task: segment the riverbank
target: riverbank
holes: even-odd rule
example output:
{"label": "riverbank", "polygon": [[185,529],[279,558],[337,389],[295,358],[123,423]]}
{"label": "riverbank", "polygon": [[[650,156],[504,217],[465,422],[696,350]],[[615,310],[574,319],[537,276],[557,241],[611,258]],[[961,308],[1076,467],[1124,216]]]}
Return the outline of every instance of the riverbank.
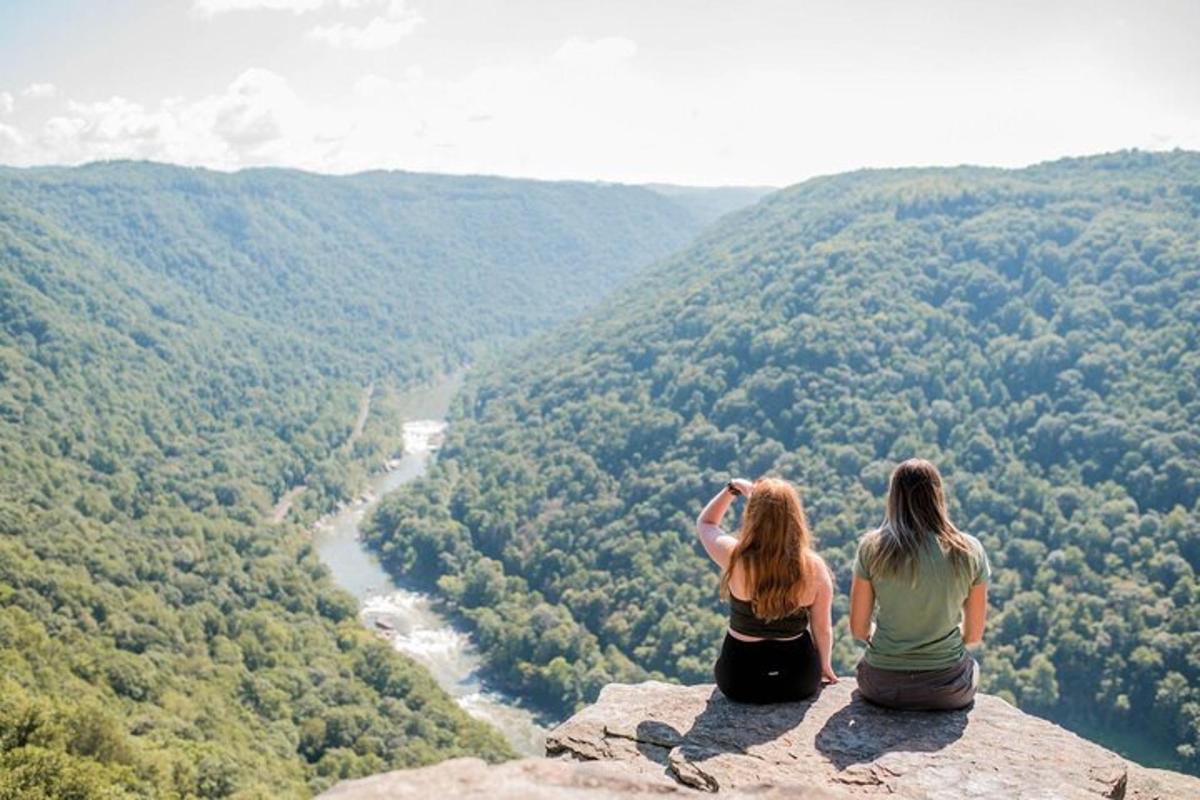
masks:
{"label": "riverbank", "polygon": [[437,612],[431,596],[393,581],[362,541],[359,526],[381,498],[423,475],[441,443],[446,426],[445,416],[462,379],[457,374],[404,394],[400,400],[404,418],[404,451],[400,457],[388,460],[385,471],[372,475],[363,491],[352,502],[313,524],[314,547],[336,583],[358,599],[361,623],[389,641],[393,647],[426,667],[446,692],[468,713],[497,727],[519,754],[542,755],[545,732],[530,713],[500,694],[488,689],[480,678],[481,658],[467,634]]}

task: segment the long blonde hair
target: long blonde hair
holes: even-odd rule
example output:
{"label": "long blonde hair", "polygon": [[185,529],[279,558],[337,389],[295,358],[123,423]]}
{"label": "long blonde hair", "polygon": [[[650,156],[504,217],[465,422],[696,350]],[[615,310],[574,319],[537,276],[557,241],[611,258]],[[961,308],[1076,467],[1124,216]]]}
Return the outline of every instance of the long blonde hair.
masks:
{"label": "long blonde hair", "polygon": [[739,541],[732,551],[720,582],[721,597],[727,599],[730,595],[730,583],[735,565],[741,564],[748,584],[752,589],[750,600],[755,617],[768,621],[789,616],[799,608],[799,602],[819,560],[811,548],[811,534],[799,495],[790,483],[779,479],[763,478],[755,483],[744,512]]}
{"label": "long blonde hair", "polygon": [[867,535],[865,553],[872,571],[884,575],[915,575],[915,565],[922,549],[933,538],[947,556],[956,573],[969,568],[972,549],[965,535],[956,528],[949,519],[942,479],[935,465],[923,459],[909,459],[898,465],[892,473],[883,522],[879,528]]}

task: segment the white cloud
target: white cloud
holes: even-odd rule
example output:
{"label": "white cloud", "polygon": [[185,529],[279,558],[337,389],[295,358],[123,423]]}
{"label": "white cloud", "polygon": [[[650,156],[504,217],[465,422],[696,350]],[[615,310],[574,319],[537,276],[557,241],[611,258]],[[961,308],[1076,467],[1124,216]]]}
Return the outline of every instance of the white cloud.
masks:
{"label": "white cloud", "polygon": [[[254,164],[283,164],[330,172],[377,168],[630,180],[777,183],[854,167],[967,162],[1012,165],[1065,155],[1134,146],[1200,148],[1200,92],[1183,77],[1200,69],[1200,51],[1185,34],[1191,16],[1165,10],[1140,15],[1134,29],[1094,14],[1080,25],[1080,15],[1027,3],[1014,10],[992,2],[962,14],[915,14],[895,3],[819,4],[770,0],[747,15],[730,3],[653,3],[653,13],[630,14],[630,3],[590,3],[582,17],[562,2],[387,0],[170,0],[177,12],[143,19],[154,52],[110,52],[75,25],[32,47],[69,54],[77,68],[70,82],[53,70],[0,80],[13,103],[0,96],[0,123],[6,124],[2,162],[63,163],[125,155],[231,168]],[[21,89],[34,78],[60,84],[53,99],[30,99]],[[254,64],[269,65],[276,74],[247,71]],[[406,65],[420,63],[426,73],[404,74]],[[155,55],[178,49],[170,64]]]}
{"label": "white cloud", "polygon": [[282,118],[286,109],[295,110],[301,105],[287,82],[280,76],[265,69],[253,69],[245,72],[232,83],[225,95],[210,104],[214,110],[212,132],[236,149],[254,149],[284,136]]}
{"label": "white cloud", "polygon": [[623,37],[607,37],[589,41],[578,37],[571,37],[564,42],[552,56],[555,61],[567,66],[592,70],[605,69],[632,59],[637,54],[637,46],[634,41]]}
{"label": "white cloud", "polygon": [[420,14],[408,8],[405,0],[193,0],[193,13],[209,18],[229,12],[254,10],[283,11],[299,14],[333,8],[348,9],[377,8],[375,15],[361,24],[339,20],[313,26],[308,32],[308,38],[336,47],[364,50],[380,50],[393,46],[411,34],[424,20]]}
{"label": "white cloud", "polygon": [[203,16],[213,16],[224,13],[236,11],[256,10],[287,11],[297,14],[313,11],[335,3],[330,0],[193,0],[193,11]]}
{"label": "white cloud", "polygon": [[1036,69],[1016,75],[1007,63],[965,74],[936,69],[879,74],[786,65],[727,67],[718,64],[698,78],[691,70],[655,71],[655,59],[641,58],[645,43],[617,38],[569,39],[517,57],[479,59],[475,67],[447,70],[435,60],[400,71],[379,58],[369,73],[348,71],[342,54],[325,54],[343,65],[333,92],[262,69],[245,70],[219,92],[140,103],[126,96],[54,106],[17,101],[17,112],[0,131],[0,164],[76,163],[105,158],[144,158],[224,169],[273,164],[338,173],[380,168],[632,181],[782,183],[809,175],[873,165],[981,162],[1022,164],[1072,153],[1096,152],[1126,147],[1200,147],[1200,124],[1193,113],[1147,94],[1139,84],[1094,80],[1100,68],[1080,57],[1053,82]]}
{"label": "white cloud", "polygon": [[343,118],[327,109],[305,105],[284,78],[268,70],[256,68],[244,71],[224,91],[197,99],[167,98],[151,108],[120,96],[94,102],[67,101],[65,111],[46,120],[31,134],[0,125],[0,161],[17,164],[72,163],[118,158],[149,159],[227,169],[253,165],[286,165],[315,167],[329,160],[348,130]]}
{"label": "white cloud", "polygon": [[359,97],[366,98],[380,97],[386,94],[396,86],[395,82],[387,78],[374,74],[366,74],[357,79],[353,85],[354,94]]}
{"label": "white cloud", "polygon": [[43,83],[32,83],[21,91],[22,96],[33,98],[49,98],[54,97],[57,93],[57,88],[54,84],[42,82]]}
{"label": "white cloud", "polygon": [[7,114],[13,111],[15,102],[13,96],[10,92],[4,91],[0,93],[0,113]]}
{"label": "white cloud", "polygon": [[424,20],[421,15],[407,8],[405,0],[392,0],[384,14],[374,17],[364,25],[358,26],[341,22],[313,27],[308,33],[309,37],[333,46],[364,50],[378,50],[393,46],[411,34]]}
{"label": "white cloud", "polygon": [[388,0],[193,0],[192,11],[199,16],[211,17],[230,12],[243,11],[281,11],[301,14],[328,8],[356,9],[371,5],[380,5]]}
{"label": "white cloud", "polygon": [[352,89],[355,96],[367,100],[375,100],[392,98],[399,92],[407,91],[418,85],[425,77],[424,70],[418,65],[411,65],[406,67],[400,79],[392,79],[373,73],[364,74],[354,81]]}
{"label": "white cloud", "polygon": [[17,128],[0,123],[0,158],[7,160],[9,153],[16,153],[27,144],[24,134]]}

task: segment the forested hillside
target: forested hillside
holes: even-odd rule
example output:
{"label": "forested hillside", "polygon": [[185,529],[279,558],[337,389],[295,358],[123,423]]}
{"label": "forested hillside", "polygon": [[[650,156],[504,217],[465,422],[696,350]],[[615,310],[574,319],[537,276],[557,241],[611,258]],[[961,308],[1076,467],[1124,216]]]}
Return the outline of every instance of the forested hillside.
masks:
{"label": "forested hillside", "polygon": [[[415,355],[425,356],[425,367],[468,358],[479,340],[523,335],[577,313],[654,257],[671,253],[686,244],[708,217],[656,191],[636,187],[377,172],[335,178],[273,168],[228,174],[156,164],[111,162],[76,168],[0,169],[0,193],[23,208],[47,216],[69,233],[102,245],[108,253],[227,311],[285,327],[291,336],[302,335],[336,347],[338,357],[361,373],[414,372]],[[705,196],[734,190],[699,190]]]}
{"label": "forested hillside", "polygon": [[820,548],[838,574],[836,665],[845,673],[858,658],[844,621],[856,538],[879,521],[889,468],[910,455],[931,458],[947,473],[956,521],[985,544],[994,565],[988,635],[982,651],[983,687],[1147,762],[1200,769],[1200,431],[1200,155],[1130,153],[1050,163],[1017,171],[972,168],[868,171],[810,180],[729,217],[693,247],[649,272],[582,321],[469,378],[444,452],[429,478],[384,503],[374,519],[373,542],[396,571],[425,576],[475,628],[495,674],[511,688],[561,712],[593,697],[604,682],[655,673],[686,681],[708,680],[724,623],[714,570],[694,540],[693,522],[703,502],[731,475],[778,474],[801,484]]}
{"label": "forested hillside", "polygon": [[0,170],[0,627],[0,797],[291,797],[341,778],[468,753],[496,760],[511,753],[497,733],[467,717],[426,672],[358,627],[354,599],[334,588],[300,524],[268,525],[264,513],[291,485],[308,482],[302,521],[352,492],[367,463],[376,464],[397,445],[401,433],[370,418],[365,435],[347,447],[363,387],[374,381],[377,396],[471,358],[480,347],[536,331],[595,300],[638,266],[682,243],[699,226],[690,212],[647,189],[393,174],[329,178],[275,170],[225,174],[146,164],[106,164],[73,169]]}
{"label": "forested hillside", "polygon": [[729,213],[752,205],[776,189],[765,187],[705,187],[681,186],[666,184],[648,184],[644,187],[671,199],[689,210],[693,216],[705,223],[711,223]]}

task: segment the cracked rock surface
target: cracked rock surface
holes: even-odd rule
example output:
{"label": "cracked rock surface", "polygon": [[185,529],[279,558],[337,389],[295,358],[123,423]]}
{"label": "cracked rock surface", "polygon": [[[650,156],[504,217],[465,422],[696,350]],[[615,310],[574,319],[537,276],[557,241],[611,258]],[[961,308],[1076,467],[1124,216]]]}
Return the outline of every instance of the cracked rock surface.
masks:
{"label": "cracked rock surface", "polygon": [[672,781],[657,777],[632,774],[620,764],[594,762],[583,764],[559,760],[531,758],[491,765],[477,758],[456,758],[428,767],[396,771],[340,783],[320,796],[321,800],[430,800],[434,798],[452,798],[459,800],[554,800],[560,798],[577,798],[581,800],[608,800],[693,794]]}
{"label": "cracked rock surface", "polygon": [[548,734],[547,755],[625,762],[632,773],[649,778],[666,776],[697,790],[751,792],[762,786],[816,789],[831,797],[887,797],[957,800],[1003,798],[1062,800],[1200,798],[1200,779],[1128,764],[1119,756],[1052,723],[1024,713],[997,698],[981,694],[971,710],[955,712],[894,712],[873,707],[858,697],[853,680],[845,679],[810,701],[768,706],[739,705],[726,700],[712,685],[678,686],[655,682],[607,685],[597,700]]}
{"label": "cracked rock surface", "polygon": [[425,800],[445,797],[457,800],[616,800],[620,798],[696,798],[714,790],[733,800],[841,800],[887,796],[896,799],[966,800],[1023,798],[1029,800],[1200,800],[1200,778],[1138,766],[1049,722],[1021,712],[997,698],[980,694],[972,710],[957,712],[895,712],[875,708],[858,698],[853,680],[844,679],[809,702],[751,707],[728,702],[712,685],[680,686],[654,682],[606,686],[598,700],[553,730],[546,739],[549,758],[517,760],[493,766],[474,758],[453,759],[429,767],[391,772],[336,785],[321,797],[333,800]]}
{"label": "cracked rock surface", "polygon": [[[620,762],[582,762],[560,759],[528,758],[491,766],[476,758],[457,758],[428,767],[396,771],[340,783],[320,796],[319,800],[472,800],[664,800],[675,798],[701,798],[702,794],[662,775],[641,774]],[[744,793],[731,793],[732,800],[837,800],[843,796],[816,790],[791,791],[781,786]]]}

